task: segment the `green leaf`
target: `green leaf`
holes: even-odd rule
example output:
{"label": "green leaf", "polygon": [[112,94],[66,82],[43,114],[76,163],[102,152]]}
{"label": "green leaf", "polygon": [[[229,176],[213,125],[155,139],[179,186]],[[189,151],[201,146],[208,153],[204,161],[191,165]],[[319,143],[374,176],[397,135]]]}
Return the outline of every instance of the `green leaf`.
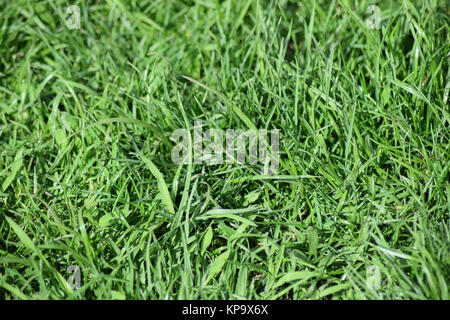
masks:
{"label": "green leaf", "polygon": [[411,94],[417,98],[422,100],[430,104],[429,100],[426,97],[420,90],[415,87],[411,85],[408,85],[396,79],[388,79],[388,81],[396,85],[407,92]]}
{"label": "green leaf", "polygon": [[110,221],[112,218],[112,217],[109,213],[104,215],[99,219],[99,226],[101,227],[105,227],[109,225]]}
{"label": "green leaf", "polygon": [[295,281],[300,280],[308,280],[318,275],[318,273],[317,272],[305,271],[300,271],[296,272],[290,272],[283,275],[280,279],[275,286],[275,288],[277,288],[282,285],[286,283]]}
{"label": "green leaf", "polygon": [[209,226],[206,231],[204,237],[203,235],[202,248],[202,255],[204,254],[207,248],[208,248],[212,241],[213,236],[213,232],[211,226]]}
{"label": "green leaf", "polygon": [[175,214],[175,212],[172,200],[163,176],[161,172],[158,169],[153,163],[151,160],[141,155],[141,158],[151,171],[152,175],[156,178],[158,186],[159,191],[161,195],[162,202],[163,204],[170,213]]}
{"label": "green leaf", "polygon": [[126,299],[126,295],[123,293],[118,291],[112,290],[111,293],[111,299],[114,300],[124,300]]}
{"label": "green leaf", "polygon": [[62,129],[57,129],[55,132],[55,138],[56,142],[61,148],[65,148],[65,147],[67,144],[67,137],[64,130]]}
{"label": "green leaf", "polygon": [[0,282],[0,288],[2,287],[10,292],[18,298],[24,300],[29,300],[30,298],[25,295],[17,288],[7,283]]}
{"label": "green leaf", "polygon": [[211,92],[215,95],[221,98],[224,102],[228,104],[237,115],[246,125],[249,129],[252,129],[257,130],[256,126],[254,124],[241,109],[237,106],[227,97],[223,94],[197,80],[194,79],[183,75],[184,78],[198,85]]}
{"label": "green leaf", "polygon": [[382,99],[383,106],[387,105],[388,104],[391,97],[390,91],[386,86],[383,90],[381,95]]}
{"label": "green leaf", "polygon": [[254,202],[259,198],[260,194],[261,193],[257,191],[253,191],[249,193],[245,196],[244,206],[248,206],[250,204]]}
{"label": "green leaf", "polygon": [[352,284],[350,283],[343,283],[345,284],[341,284],[329,287],[319,292],[318,297],[321,298],[331,294],[333,294],[340,291],[348,288],[352,286]]}
{"label": "green leaf", "polygon": [[236,214],[243,213],[252,212],[257,210],[257,207],[248,207],[250,208],[232,209],[213,209],[208,211],[201,216],[197,218],[201,220],[205,219],[222,218],[226,218],[231,219],[242,222],[248,224],[252,226],[256,226],[256,224],[252,221],[241,216],[240,216]]}
{"label": "green leaf", "polygon": [[8,217],[5,217],[7,221],[20,240],[23,244],[26,247],[39,255],[40,255],[40,252],[29,237],[22,229],[19,225],[17,225],[15,221]]}
{"label": "green leaf", "polygon": [[309,247],[310,250],[313,255],[317,255],[317,252],[319,241],[318,235],[316,230],[314,229],[310,229],[308,233]]}
{"label": "green leaf", "polygon": [[228,250],[221,254],[211,263],[207,280],[206,282],[208,283],[211,279],[221,271],[227,260],[230,254],[230,251]]}
{"label": "green leaf", "polygon": [[22,148],[16,155],[14,162],[11,168],[11,172],[10,173],[5,180],[2,185],[2,192],[6,191],[6,190],[10,185],[15,178],[17,173],[20,169],[22,167],[23,161],[22,152]]}

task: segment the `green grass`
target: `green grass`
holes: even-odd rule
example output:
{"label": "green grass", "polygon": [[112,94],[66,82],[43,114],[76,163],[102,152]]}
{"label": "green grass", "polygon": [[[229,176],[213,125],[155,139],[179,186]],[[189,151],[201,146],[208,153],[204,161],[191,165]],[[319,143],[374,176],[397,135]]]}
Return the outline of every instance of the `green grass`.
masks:
{"label": "green grass", "polygon": [[[0,299],[450,299],[450,195],[449,162],[450,114],[445,90],[449,88],[449,8],[446,0],[400,1],[377,1],[381,11],[381,30],[370,30],[364,25],[369,1],[167,0],[130,0],[86,1],[17,0],[0,2]],[[174,143],[168,139],[175,129],[192,127],[195,119],[203,121],[204,127],[222,129],[281,129],[279,173],[261,178],[258,167],[247,165],[176,165],[170,160]],[[81,6],[81,30],[69,30],[64,23],[67,5]],[[71,265],[81,268],[81,288],[73,291],[66,283]],[[367,285],[368,273],[375,268],[381,274],[378,288]]]}

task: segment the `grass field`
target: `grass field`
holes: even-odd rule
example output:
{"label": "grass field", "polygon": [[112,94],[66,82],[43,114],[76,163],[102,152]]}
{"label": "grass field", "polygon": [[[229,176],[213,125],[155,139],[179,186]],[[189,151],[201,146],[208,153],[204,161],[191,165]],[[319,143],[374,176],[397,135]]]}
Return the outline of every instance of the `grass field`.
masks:
{"label": "grass field", "polygon": [[[0,2],[0,299],[449,299],[450,272],[449,93],[450,10],[447,1],[259,0],[130,0],[85,1],[17,0]],[[208,129],[279,129],[279,169],[274,174],[261,174],[259,164],[175,164],[170,156],[176,143],[170,139],[175,129],[192,129],[196,120]],[[70,23],[66,8],[76,4],[80,13],[79,29]],[[380,10],[380,29],[367,26],[377,11],[366,11],[374,3]]]}

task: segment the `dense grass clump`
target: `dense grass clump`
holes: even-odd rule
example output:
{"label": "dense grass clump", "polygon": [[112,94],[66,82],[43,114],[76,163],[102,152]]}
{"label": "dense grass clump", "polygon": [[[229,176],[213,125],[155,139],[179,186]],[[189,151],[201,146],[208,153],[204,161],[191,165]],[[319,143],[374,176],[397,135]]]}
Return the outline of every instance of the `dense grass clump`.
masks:
{"label": "dense grass clump", "polygon": [[[445,0],[402,1],[328,0],[305,1],[283,0],[132,0],[90,1],[17,0],[0,2],[0,299],[449,299],[450,278],[450,203],[449,22],[450,10]],[[261,175],[259,167],[247,164],[175,164],[170,157],[175,143],[169,139],[174,129],[193,129],[195,119],[208,129],[280,129],[279,171],[274,175]],[[81,12],[80,29],[70,29],[66,23],[66,7],[77,4]],[[374,3],[380,8],[380,29],[367,28],[367,8]],[[76,278],[79,267],[79,289],[68,284]]]}

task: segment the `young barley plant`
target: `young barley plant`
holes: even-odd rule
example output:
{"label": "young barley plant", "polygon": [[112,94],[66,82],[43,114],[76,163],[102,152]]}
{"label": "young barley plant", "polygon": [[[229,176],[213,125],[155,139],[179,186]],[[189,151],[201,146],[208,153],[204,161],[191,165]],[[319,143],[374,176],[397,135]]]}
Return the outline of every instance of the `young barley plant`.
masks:
{"label": "young barley plant", "polygon": [[[448,299],[450,282],[449,177],[450,116],[448,107],[450,34],[448,1],[442,0],[365,1],[224,0],[129,0],[106,1],[82,0],[16,0],[0,2],[0,299]],[[227,149],[226,130],[263,132],[278,129],[278,145],[268,140],[252,150],[249,140],[243,135],[241,161],[226,161],[235,148]],[[174,132],[187,132],[184,149],[174,149],[180,141],[174,141]],[[174,151],[184,151],[188,161],[173,161]],[[277,167],[270,170],[267,154],[275,155]],[[208,162],[207,149],[224,161]],[[203,128],[200,135],[194,134],[196,121]],[[238,145],[239,134],[229,141]]]}

